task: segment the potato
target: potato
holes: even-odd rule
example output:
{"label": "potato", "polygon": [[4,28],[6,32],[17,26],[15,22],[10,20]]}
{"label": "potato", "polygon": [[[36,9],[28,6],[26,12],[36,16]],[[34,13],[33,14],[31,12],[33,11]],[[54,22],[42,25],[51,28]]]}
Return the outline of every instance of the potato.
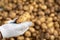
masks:
{"label": "potato", "polygon": [[31,18],[30,14],[27,12],[24,13],[24,14],[20,16],[17,20],[17,24],[18,23],[24,22]]}
{"label": "potato", "polygon": [[31,37],[31,32],[30,31],[26,31],[25,34],[26,37]]}

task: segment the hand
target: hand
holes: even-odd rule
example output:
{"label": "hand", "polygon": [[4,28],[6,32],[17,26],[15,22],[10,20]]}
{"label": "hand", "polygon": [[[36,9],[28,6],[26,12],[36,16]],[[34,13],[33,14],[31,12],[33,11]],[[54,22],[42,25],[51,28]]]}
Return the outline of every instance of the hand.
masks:
{"label": "hand", "polygon": [[25,22],[18,24],[14,24],[13,22],[13,25],[10,21],[10,23],[2,25],[0,28],[0,30],[2,34],[3,38],[15,37],[23,34],[29,29],[29,27],[33,25],[33,23],[31,22]]}

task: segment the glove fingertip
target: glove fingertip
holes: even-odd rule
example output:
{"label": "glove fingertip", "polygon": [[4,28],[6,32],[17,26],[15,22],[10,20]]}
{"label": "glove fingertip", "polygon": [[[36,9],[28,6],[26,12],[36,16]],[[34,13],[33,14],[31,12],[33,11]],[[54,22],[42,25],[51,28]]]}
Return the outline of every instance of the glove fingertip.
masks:
{"label": "glove fingertip", "polygon": [[24,26],[29,26],[27,27],[33,26],[33,23],[31,22],[26,22],[22,23]]}

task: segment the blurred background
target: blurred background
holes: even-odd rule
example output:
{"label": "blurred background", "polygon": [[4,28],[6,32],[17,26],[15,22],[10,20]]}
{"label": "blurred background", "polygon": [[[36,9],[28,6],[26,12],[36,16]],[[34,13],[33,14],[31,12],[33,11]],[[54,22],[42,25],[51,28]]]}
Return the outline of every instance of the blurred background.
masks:
{"label": "blurred background", "polygon": [[35,24],[33,26],[29,28],[29,30],[24,33],[24,34],[17,37],[14,37],[7,39],[8,38],[4,39],[1,40],[60,40],[60,0],[0,0],[0,25],[2,25],[6,23],[7,23],[8,20],[12,20],[17,17],[19,18],[16,20],[16,23],[20,23],[26,21],[31,21]]}

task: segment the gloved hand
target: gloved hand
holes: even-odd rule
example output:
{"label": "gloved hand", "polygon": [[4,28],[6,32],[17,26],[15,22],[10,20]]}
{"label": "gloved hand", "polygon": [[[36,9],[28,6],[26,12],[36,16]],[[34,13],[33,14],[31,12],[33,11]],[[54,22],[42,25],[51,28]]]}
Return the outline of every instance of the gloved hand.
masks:
{"label": "gloved hand", "polygon": [[29,29],[29,27],[33,25],[33,23],[31,22],[24,22],[19,24],[13,23],[15,20],[10,20],[12,21],[8,21],[8,23],[1,26],[0,29],[0,30],[2,34],[3,38],[15,37],[23,34]]}

